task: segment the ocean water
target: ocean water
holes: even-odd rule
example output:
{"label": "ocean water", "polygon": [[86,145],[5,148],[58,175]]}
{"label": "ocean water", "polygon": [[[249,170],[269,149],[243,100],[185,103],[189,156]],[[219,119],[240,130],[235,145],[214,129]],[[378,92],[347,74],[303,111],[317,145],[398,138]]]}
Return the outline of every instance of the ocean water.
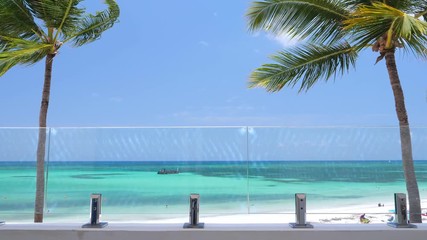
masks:
{"label": "ocean water", "polygon": [[[378,203],[393,202],[393,193],[406,191],[401,161],[179,161],[160,161],[92,162],[88,161],[64,162],[47,162],[46,171],[46,194],[45,221],[56,221],[60,219],[71,219],[85,222],[88,218],[90,193],[101,193],[103,197],[102,215],[105,220],[125,221],[130,218],[143,220],[178,217],[188,215],[188,200],[191,193],[200,193],[200,214],[218,215],[272,213],[292,213],[294,209],[294,193],[307,193],[307,213],[314,210],[327,212],[333,208],[342,208],[360,205],[374,205]],[[13,221],[32,221],[35,189],[35,162],[0,162],[0,220]],[[416,169],[420,192],[423,199],[427,199],[427,161],[415,161]],[[162,169],[179,170],[179,174],[160,175],[156,172]],[[391,209],[378,209],[387,213]]]}

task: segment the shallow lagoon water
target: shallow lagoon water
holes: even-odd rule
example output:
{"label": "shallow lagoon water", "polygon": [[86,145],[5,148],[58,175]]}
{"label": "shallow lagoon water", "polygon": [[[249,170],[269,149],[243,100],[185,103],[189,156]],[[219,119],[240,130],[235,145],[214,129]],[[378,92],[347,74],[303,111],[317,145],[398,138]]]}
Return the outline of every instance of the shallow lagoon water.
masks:
{"label": "shallow lagoon water", "polygon": [[[85,221],[89,213],[89,198],[91,193],[103,193],[103,218],[124,221],[128,218],[145,220],[152,219],[170,218],[188,215],[188,199],[190,193],[199,193],[201,197],[200,214],[218,215],[276,213],[292,213],[294,209],[294,193],[307,193],[307,211],[347,207],[357,205],[375,205],[381,202],[392,202],[394,192],[406,192],[402,169],[400,161],[179,161],[170,161],[82,162],[48,162],[46,169],[47,189],[46,200],[46,221],[56,221],[60,219],[71,219]],[[0,162],[0,219],[8,221],[31,221],[34,201],[35,183],[35,162]],[[424,200],[427,196],[427,161],[415,161],[421,196]],[[179,170],[180,174],[156,174],[161,169]],[[380,212],[388,213],[390,209],[379,209]]]}

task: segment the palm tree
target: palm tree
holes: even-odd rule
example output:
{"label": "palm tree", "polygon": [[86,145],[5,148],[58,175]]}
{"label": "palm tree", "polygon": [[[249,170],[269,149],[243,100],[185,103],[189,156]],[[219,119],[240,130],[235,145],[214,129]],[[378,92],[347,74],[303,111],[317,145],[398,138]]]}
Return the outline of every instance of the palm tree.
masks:
{"label": "palm tree", "polygon": [[88,14],[80,4],[82,0],[0,0],[0,77],[15,65],[22,64],[31,65],[45,58],[45,71],[41,105],[39,117],[39,132],[37,152],[37,166],[36,189],[34,222],[43,222],[44,204],[44,185],[45,179],[44,170],[47,114],[48,110],[53,60],[63,44],[70,42],[76,47],[98,40],[104,31],[112,27],[119,17],[119,8],[115,0],[104,0],[108,8],[95,14]]}
{"label": "palm tree", "polygon": [[322,79],[327,80],[343,74],[355,65],[359,52],[369,47],[374,51],[379,53],[378,62],[384,58],[395,101],[395,107],[399,124],[402,155],[402,161],[409,201],[411,222],[420,223],[421,219],[420,197],[414,169],[409,123],[402,89],[395,60],[395,52],[401,49],[411,53],[418,57],[426,57],[427,29],[427,0],[422,0],[265,0],[252,3],[247,13],[249,30],[263,30],[276,34],[286,34],[295,39],[301,40],[298,45],[281,51],[272,57],[275,63],[262,65],[251,74],[249,82],[249,87],[262,87],[271,92],[278,92],[284,87],[292,87],[299,86],[299,91],[307,91],[317,82]]}

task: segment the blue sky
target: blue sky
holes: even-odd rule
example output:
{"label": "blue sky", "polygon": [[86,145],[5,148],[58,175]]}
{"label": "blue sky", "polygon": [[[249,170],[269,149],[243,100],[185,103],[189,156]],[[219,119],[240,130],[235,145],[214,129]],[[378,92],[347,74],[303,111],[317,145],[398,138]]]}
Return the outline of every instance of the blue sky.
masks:
{"label": "blue sky", "polygon": [[[285,89],[278,93],[268,93],[263,89],[247,89],[247,79],[252,70],[264,63],[270,62],[269,56],[291,43],[281,38],[274,37],[264,33],[251,33],[247,30],[245,13],[251,2],[247,0],[169,0],[165,1],[151,0],[136,1],[118,0],[121,10],[120,21],[98,41],[80,48],[64,46],[55,59],[48,119],[48,126],[59,127],[104,126],[312,126],[397,126],[393,97],[384,62],[374,65],[377,54],[367,50],[360,56],[356,70],[334,80],[319,83],[306,93],[298,93],[297,89]],[[0,79],[0,127],[27,127],[38,126],[38,122],[44,66],[43,62],[30,66],[17,66]],[[404,90],[410,122],[413,126],[427,126],[427,80],[422,72],[426,66],[426,60],[418,60],[410,55],[398,52],[397,63]],[[89,10],[104,8],[100,0],[85,0]]]}

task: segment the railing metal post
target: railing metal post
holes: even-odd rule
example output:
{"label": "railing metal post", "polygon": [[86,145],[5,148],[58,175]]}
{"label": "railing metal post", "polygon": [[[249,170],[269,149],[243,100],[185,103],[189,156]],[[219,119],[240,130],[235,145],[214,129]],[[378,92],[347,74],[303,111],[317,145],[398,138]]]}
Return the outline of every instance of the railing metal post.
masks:
{"label": "railing metal post", "polygon": [[90,202],[90,222],[82,226],[84,228],[102,228],[108,225],[108,223],[106,222],[100,222],[101,207],[102,199],[102,194],[96,193],[92,194],[91,193]]}
{"label": "railing metal post", "polygon": [[296,193],[295,196],[295,217],[296,221],[297,222],[288,224],[293,228],[312,228],[314,227],[310,224],[306,223],[306,195],[302,193]]}
{"label": "railing metal post", "polygon": [[200,195],[198,194],[190,194],[190,198],[189,202],[190,204],[189,219],[189,223],[185,223],[184,226],[184,228],[204,228],[204,223],[199,223],[199,203]]}
{"label": "railing metal post", "polygon": [[410,225],[407,217],[407,213],[406,194],[402,193],[396,193],[394,194],[395,208],[395,213],[394,222],[391,222],[387,224],[390,226],[396,228],[416,228],[416,225],[411,224]]}

